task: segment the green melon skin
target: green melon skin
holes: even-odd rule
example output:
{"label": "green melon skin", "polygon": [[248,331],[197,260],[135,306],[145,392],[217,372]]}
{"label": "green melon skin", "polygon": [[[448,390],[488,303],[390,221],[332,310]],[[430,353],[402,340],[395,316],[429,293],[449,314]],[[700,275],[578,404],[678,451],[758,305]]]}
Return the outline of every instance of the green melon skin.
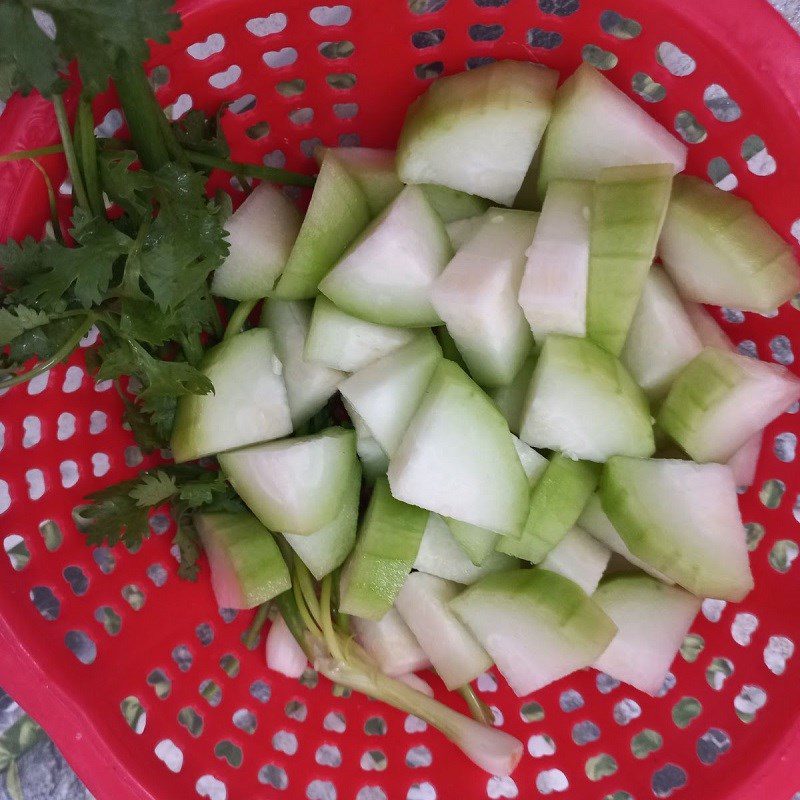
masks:
{"label": "green melon skin", "polygon": [[531,493],[530,508],[525,527],[520,538],[505,537],[498,544],[498,551],[538,564],[564,537],[575,524],[589,498],[596,488],[600,477],[600,466],[590,462],[573,460],[557,452],[552,457],[543,474],[535,484]]}
{"label": "green melon skin", "polygon": [[200,538],[211,568],[211,581],[218,604],[223,608],[248,609],[267,602],[292,587],[289,572],[282,555],[271,533],[250,513],[207,512],[193,515],[193,521]]}
{"label": "green melon skin", "polygon": [[515,694],[524,696],[593,663],[609,645],[617,631],[613,622],[577,584],[559,574],[538,568],[492,573],[471,586],[450,602],[451,609],[470,629],[489,654]]}
{"label": "green melon skin", "polygon": [[757,214],[749,202],[694,177],[680,176],[675,181],[672,196],[660,241],[659,249],[664,265],[684,299],[765,313],[773,311],[800,291],[800,268],[790,245]]}
{"label": "green melon skin", "polygon": [[649,407],[645,397],[618,359],[589,340],[551,334],[546,339],[538,359],[527,396],[520,437],[533,447],[557,450],[574,459],[603,462],[613,455],[649,456],[654,452],[655,446]]}
{"label": "green melon skin", "polygon": [[719,464],[696,464],[690,461],[613,457],[604,467],[600,485],[601,506],[632,553],[697,596],[739,601],[747,595],[753,586],[735,483],[730,468]]}
{"label": "green melon skin", "polygon": [[676,378],[659,412],[657,424],[695,460],[701,462],[727,462],[754,436],[800,398],[800,380],[783,366],[759,361],[728,350],[706,349],[685,366]]}
{"label": "green melon skin", "polygon": [[400,179],[407,183],[433,183],[489,199],[500,205],[511,205],[521,186],[550,116],[558,76],[556,72],[527,62],[499,61],[480,68],[438,79],[409,107],[397,147],[397,166]]}
{"label": "green melon skin", "polygon": [[673,170],[672,164],[606,168],[600,172],[595,185],[590,227],[589,275],[586,307],[586,336],[616,356],[621,353],[643,291],[648,272],[655,256],[657,244],[669,202]]}
{"label": "green melon skin", "polygon": [[237,493],[264,525],[275,532],[308,535],[329,524],[338,514],[344,501],[352,469],[356,462],[355,431],[333,427],[313,435],[281,440],[220,454],[219,463],[224,473]]}
{"label": "green melon skin", "polygon": [[309,206],[283,272],[274,289],[274,296],[291,300],[310,299],[316,296],[318,284],[335,264],[347,247],[366,226],[370,219],[370,208],[365,194],[335,154],[329,150],[324,157]]}
{"label": "green melon skin", "polygon": [[229,338],[206,352],[200,370],[214,385],[214,393],[206,395],[186,395],[179,398],[171,442],[174,459],[180,463],[259,442],[280,438],[291,433],[293,429],[287,392],[282,375],[282,365],[276,354],[275,343],[269,331],[253,329]]}
{"label": "green melon skin", "polygon": [[355,546],[342,572],[339,608],[342,613],[379,621],[392,607],[396,597],[413,566],[428,519],[428,511],[401,502],[392,497],[387,480],[380,477],[376,482]]}
{"label": "green melon skin", "polygon": [[483,198],[443,186],[432,184],[421,184],[420,186],[431,206],[442,219],[447,224],[482,215],[491,205],[490,201]]}

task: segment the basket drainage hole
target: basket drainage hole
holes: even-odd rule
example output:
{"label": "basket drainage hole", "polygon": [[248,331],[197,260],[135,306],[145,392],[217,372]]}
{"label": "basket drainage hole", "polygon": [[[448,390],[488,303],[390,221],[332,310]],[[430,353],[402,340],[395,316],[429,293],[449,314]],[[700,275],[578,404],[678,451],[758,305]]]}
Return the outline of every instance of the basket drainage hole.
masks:
{"label": "basket drainage hole", "polygon": [[219,663],[221,668],[230,678],[234,678],[238,676],[240,668],[240,663],[238,658],[234,654],[228,653],[222,656]]}
{"label": "basket drainage hole", "polygon": [[323,42],[318,47],[319,53],[325,58],[332,60],[342,59],[351,56],[355,50],[355,46],[353,42],[348,40],[339,40],[341,41]]}
{"label": "basket drainage hole", "polygon": [[173,648],[172,655],[173,660],[181,672],[186,672],[191,668],[193,661],[193,657],[191,652],[187,645],[180,645]]}
{"label": "basket drainage hole", "polygon": [[505,31],[504,25],[498,24],[474,24],[469,27],[468,34],[471,40],[477,42],[494,41],[502,37]]}
{"label": "basket drainage hole", "polygon": [[172,682],[162,669],[154,669],[147,676],[147,683],[153,688],[158,699],[166,699],[171,694]]}
{"label": "basket drainage hole", "polygon": [[530,28],[527,33],[527,39],[528,45],[532,48],[536,48],[550,50],[556,49],[563,44],[563,35],[556,31],[552,31],[539,28]]}
{"label": "basket drainage hole", "polygon": [[625,17],[613,10],[606,10],[601,13],[600,18],[600,27],[606,33],[622,40],[629,40],[638,37],[642,31],[642,26],[637,20]]}
{"label": "basket drainage hole", "polygon": [[731,169],[729,162],[724,157],[714,157],[709,162],[707,170],[707,174],[709,178],[716,187],[725,191],[730,191],[734,189],[738,186],[738,179]]}
{"label": "basket drainage hole", "polygon": [[706,107],[718,121],[725,122],[733,122],[741,117],[741,110],[738,104],[728,93],[724,87],[718,84],[711,84],[704,90],[703,97],[704,103]]}
{"label": "basket drainage hole", "polygon": [[245,23],[246,29],[253,35],[260,38],[283,31],[286,27],[287,23],[287,16],[281,12],[271,13],[268,17],[260,17],[252,18]]}
{"label": "basket drainage hole", "polygon": [[114,554],[108,547],[102,546],[94,549],[93,554],[93,558],[96,564],[102,573],[106,575],[110,574],[115,570],[116,560]]}
{"label": "basket drainage hole", "polygon": [[208,798],[208,800],[227,800],[227,787],[223,782],[211,775],[204,775],[198,779],[195,786],[197,794],[201,797]]}
{"label": "basket drainage hole", "polygon": [[167,767],[172,773],[178,773],[182,769],[183,763],[183,751],[168,738],[159,742],[154,749],[155,754]]}
{"label": "basket drainage hole", "polygon": [[285,713],[287,717],[298,722],[303,722],[307,717],[308,711],[306,705],[302,701],[296,700],[292,700],[287,703],[285,707]]}
{"label": "basket drainage hole", "polygon": [[46,549],[50,552],[56,551],[61,545],[63,540],[63,536],[59,526],[54,520],[44,520],[39,525],[39,530],[45,545]]}
{"label": "basket drainage hole", "polygon": [[346,25],[350,20],[352,15],[352,11],[350,7],[345,5],[336,5],[332,6],[318,6],[312,9],[309,13],[311,20],[316,24],[320,26],[337,26]]}
{"label": "basket drainage hole", "polygon": [[121,618],[110,606],[102,606],[97,608],[94,614],[95,620],[101,624],[109,635],[115,636],[120,632],[121,626]]}
{"label": "basket drainage hole", "polygon": [[196,627],[195,632],[198,640],[202,646],[208,646],[214,641],[214,632],[212,627],[209,623],[205,622],[200,624]]}
{"label": "basket drainage hole", "polygon": [[203,698],[207,701],[210,706],[215,707],[219,706],[222,701],[222,689],[216,682],[211,679],[206,679],[200,683],[198,691]]}
{"label": "basket drainage hole", "polygon": [[414,69],[415,76],[421,80],[430,80],[439,77],[444,71],[444,63],[441,61],[435,61],[417,65]]}
{"label": "basket drainage hole", "polygon": [[179,724],[185,728],[194,738],[198,738],[202,734],[204,725],[203,717],[195,708],[187,706],[182,708],[179,712],[177,718]]}
{"label": "basket drainage hole", "polygon": [[741,148],[741,156],[745,161],[750,172],[758,176],[767,176],[773,174],[777,168],[777,164],[774,158],[769,152],[763,139],[757,135],[750,135],[743,142]]}
{"label": "basket drainage hole", "polygon": [[338,103],[333,105],[333,109],[334,113],[337,118],[346,120],[356,117],[359,111],[359,106],[355,103]]}
{"label": "basket drainage hole", "polygon": [[123,597],[134,611],[138,611],[144,606],[146,597],[142,589],[137,584],[128,584],[122,588],[121,593]]}
{"label": "basket drainage hole", "polygon": [[284,769],[274,764],[266,764],[258,771],[258,781],[262,784],[271,786],[282,791],[288,787],[288,775]]}
{"label": "basket drainage hole", "polygon": [[157,588],[163,587],[168,578],[168,573],[165,567],[159,563],[153,563],[147,569],[147,576]]}
{"label": "basket drainage hole", "polygon": [[255,699],[262,703],[267,703],[271,697],[271,687],[265,682],[259,679],[253,682],[250,687],[250,695]]}
{"label": "basket drainage hole", "polygon": [[686,110],[678,112],[675,118],[674,125],[675,129],[687,143],[694,144],[704,141],[707,137],[707,132],[704,126],[700,124],[694,115]]}
{"label": "basket drainage hole", "polygon": [[643,72],[637,72],[631,79],[632,89],[641,97],[645,100],[652,103],[660,102],[666,95],[666,90],[663,85],[655,81],[647,74]]}
{"label": "basket drainage hole", "polygon": [[409,11],[413,14],[418,15],[437,12],[443,9],[447,4],[447,0],[407,0]]}
{"label": "basket drainage hole", "polygon": [[656,61],[665,68],[675,77],[684,77],[693,73],[696,68],[696,63],[694,59],[674,44],[665,40],[659,44],[656,49]]}
{"label": "basket drainage hole", "polygon": [[604,71],[610,70],[616,66],[618,62],[618,57],[613,53],[593,44],[586,44],[582,50],[582,59],[598,69]]}
{"label": "basket drainage hole", "polygon": [[80,662],[85,665],[91,664],[95,661],[97,654],[97,648],[95,643],[85,632],[81,631],[70,630],[66,634],[64,640],[67,647]]}
{"label": "basket drainage hole", "polygon": [[239,708],[232,716],[232,721],[235,727],[242,731],[252,735],[257,730],[257,719],[255,714],[247,708]]}
{"label": "basket drainage hole", "polygon": [[348,73],[331,73],[326,76],[326,81],[332,88],[340,90],[347,90],[353,88],[356,83],[356,77],[354,73],[346,72]]}
{"label": "basket drainage hole", "polygon": [[214,750],[216,757],[227,762],[232,767],[236,768],[240,767],[243,761],[243,754],[241,748],[229,740],[225,739],[217,743]]}
{"label": "basket drainage hole", "polygon": [[5,551],[12,567],[16,571],[21,571],[27,566],[31,558],[27,545],[23,537],[17,534],[12,534],[5,537],[3,541]]}
{"label": "basket drainage hole", "polygon": [[194,43],[186,48],[187,53],[195,60],[204,60],[222,51],[225,47],[226,42],[224,36],[219,33],[212,33],[203,41]]}
{"label": "basket drainage hole", "polygon": [[262,58],[265,64],[270,68],[277,69],[294,64],[298,57],[298,53],[296,49],[291,47],[285,47],[278,50],[264,52]]}
{"label": "basket drainage hole", "polygon": [[132,695],[125,698],[120,705],[120,709],[123,716],[130,728],[137,734],[141,734],[145,730],[146,724],[146,713],[138,697]]}
{"label": "basket drainage hole", "polygon": [[80,596],[84,595],[88,590],[89,582],[88,578],[81,568],[77,566],[72,565],[65,568],[62,573],[65,580],[69,585],[75,595]]}
{"label": "basket drainage hole", "polygon": [[50,621],[55,620],[60,616],[61,603],[49,587],[41,586],[34,586],[30,591],[30,598],[35,607],[44,619]]}

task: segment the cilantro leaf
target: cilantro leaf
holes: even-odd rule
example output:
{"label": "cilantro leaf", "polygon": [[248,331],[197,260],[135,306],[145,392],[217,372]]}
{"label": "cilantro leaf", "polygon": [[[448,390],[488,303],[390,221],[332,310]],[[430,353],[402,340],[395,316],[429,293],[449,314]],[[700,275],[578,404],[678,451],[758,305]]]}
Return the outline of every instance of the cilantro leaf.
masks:
{"label": "cilantro leaf", "polygon": [[202,547],[199,536],[190,518],[184,518],[179,520],[176,533],[172,543],[178,546],[179,559],[178,576],[183,579],[193,581],[197,579],[199,569],[197,561],[202,551]]}
{"label": "cilantro leaf", "polygon": [[230,150],[220,123],[220,113],[212,117],[200,109],[191,109],[172,124],[173,130],[178,143],[186,149],[225,158],[230,157]]}
{"label": "cilantro leaf", "polygon": [[138,161],[138,155],[132,150],[104,150],[98,153],[98,165],[100,180],[105,192],[112,201],[121,207],[138,222],[151,215],[153,211],[152,193],[155,183],[151,175],[143,170],[134,170],[130,168]]}
{"label": "cilantro leaf", "polygon": [[32,309],[22,305],[18,305],[11,310],[4,308],[0,308],[0,346],[7,344],[26,331],[43,326],[49,322],[49,316],[43,312]]}
{"label": "cilantro leaf", "polygon": [[163,471],[159,470],[153,473],[145,473],[137,485],[130,490],[129,494],[140,507],[155,507],[165,502],[174,496],[178,491],[174,478]]}

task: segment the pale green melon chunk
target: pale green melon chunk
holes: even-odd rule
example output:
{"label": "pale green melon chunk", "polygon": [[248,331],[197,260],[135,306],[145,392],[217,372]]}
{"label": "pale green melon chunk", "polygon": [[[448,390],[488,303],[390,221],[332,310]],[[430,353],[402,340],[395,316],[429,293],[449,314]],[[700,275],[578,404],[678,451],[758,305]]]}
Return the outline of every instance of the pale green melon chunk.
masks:
{"label": "pale green melon chunk", "polygon": [[611,554],[610,550],[583,530],[576,526],[571,528],[556,546],[550,550],[540,564],[541,568],[555,572],[573,581],[590,596],[595,591],[609,562]]}
{"label": "pale green melon chunk", "polygon": [[395,608],[391,608],[379,621],[357,617],[352,617],[351,623],[357,639],[366,652],[376,661],[381,671],[385,674],[394,677],[430,667],[430,661],[411,631]]}
{"label": "pale green melon chunk", "polygon": [[489,200],[443,186],[432,184],[421,184],[420,187],[423,191],[429,203],[446,224],[481,216],[491,205]]}

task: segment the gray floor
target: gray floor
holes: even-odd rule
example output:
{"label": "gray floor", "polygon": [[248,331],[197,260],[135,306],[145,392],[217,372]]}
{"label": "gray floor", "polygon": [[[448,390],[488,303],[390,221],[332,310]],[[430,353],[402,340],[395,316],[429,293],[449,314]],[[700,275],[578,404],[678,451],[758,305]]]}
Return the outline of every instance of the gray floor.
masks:
{"label": "gray floor", "polygon": [[[10,794],[7,787],[8,783],[5,776],[0,776],[0,800],[66,800],[91,800],[91,796],[69,767],[51,741],[45,737],[15,759],[22,796],[17,798]],[[2,734],[24,714],[17,704],[0,689],[0,760],[2,756]],[[768,0],[774,7],[779,10],[795,29],[800,31],[800,0]]]}

